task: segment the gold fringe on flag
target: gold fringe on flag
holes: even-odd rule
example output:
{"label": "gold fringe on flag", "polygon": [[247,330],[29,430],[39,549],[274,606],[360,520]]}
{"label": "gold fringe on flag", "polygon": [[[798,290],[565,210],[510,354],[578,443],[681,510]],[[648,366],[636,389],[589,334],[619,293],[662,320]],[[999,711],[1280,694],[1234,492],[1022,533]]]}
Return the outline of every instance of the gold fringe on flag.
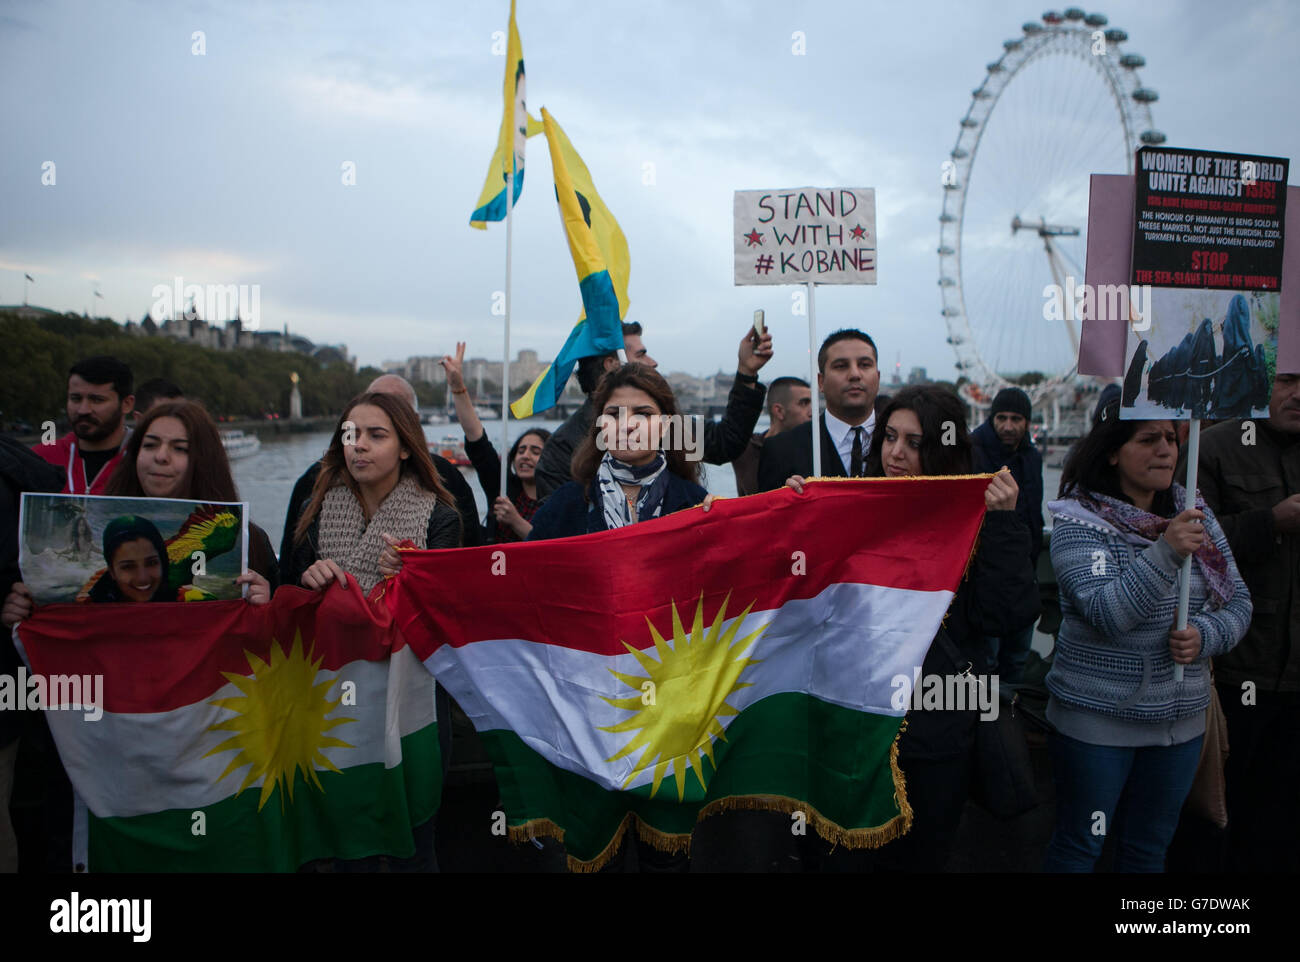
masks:
{"label": "gold fringe on flag", "polygon": [[[802,812],[819,835],[834,846],[842,845],[852,849],[877,849],[906,834],[912,826],[913,811],[906,797],[905,776],[898,764],[899,741],[908,724],[905,717],[890,748],[890,762],[894,793],[893,798],[900,812],[881,826],[846,829],[820,813],[806,802],[784,796],[768,795],[749,795],[729,796],[712,801],[700,809],[696,822],[718,813],[737,810],[763,810],[789,813]],[[630,830],[635,828],[636,837],[659,850],[671,854],[688,853],[693,833],[669,833],[661,831],[646,823],[633,812],[627,812],[606,847],[592,859],[583,861],[570,854],[566,855],[568,871],[583,874],[599,872],[614,858]],[[515,843],[526,843],[539,836],[551,837],[563,842],[565,833],[563,828],[549,818],[538,818],[508,828],[508,837]]]}

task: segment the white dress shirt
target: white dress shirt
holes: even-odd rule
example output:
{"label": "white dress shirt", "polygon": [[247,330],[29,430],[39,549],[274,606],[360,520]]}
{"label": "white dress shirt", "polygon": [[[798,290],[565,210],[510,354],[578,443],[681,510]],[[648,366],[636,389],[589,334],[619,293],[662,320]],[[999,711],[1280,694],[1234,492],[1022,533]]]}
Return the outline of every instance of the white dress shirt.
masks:
{"label": "white dress shirt", "polygon": [[[825,414],[826,428],[841,459],[845,475],[849,474],[854,431],[852,426],[840,420],[827,410]],[[862,423],[862,453],[864,468],[867,460],[876,419],[874,410],[872,410],[866,422]]]}

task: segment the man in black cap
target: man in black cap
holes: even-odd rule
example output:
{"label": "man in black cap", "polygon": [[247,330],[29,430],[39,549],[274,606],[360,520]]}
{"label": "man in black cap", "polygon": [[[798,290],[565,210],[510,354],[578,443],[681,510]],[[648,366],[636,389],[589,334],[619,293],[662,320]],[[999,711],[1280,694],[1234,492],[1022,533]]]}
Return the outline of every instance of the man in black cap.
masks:
{"label": "man in black cap", "polygon": [[[973,466],[976,472],[995,472],[1006,466],[1020,488],[1016,509],[1030,530],[1030,560],[1035,569],[1042,546],[1043,465],[1041,455],[1029,437],[1029,425],[1032,409],[1029,397],[1021,389],[1009,387],[998,392],[991,405],[988,419],[971,433]],[[1015,636],[1003,638],[987,637],[990,668],[996,668],[1004,684],[1018,681],[1028,658],[1033,636],[1033,624]]]}

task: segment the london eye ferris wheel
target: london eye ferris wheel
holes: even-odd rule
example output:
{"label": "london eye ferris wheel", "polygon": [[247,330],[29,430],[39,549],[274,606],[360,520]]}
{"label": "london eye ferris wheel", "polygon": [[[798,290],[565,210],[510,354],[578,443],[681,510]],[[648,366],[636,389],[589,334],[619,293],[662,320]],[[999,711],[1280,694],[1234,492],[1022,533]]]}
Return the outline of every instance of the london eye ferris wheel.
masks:
{"label": "london eye ferris wheel", "polygon": [[1108,28],[1106,16],[1073,8],[1022,25],[1022,36],[1005,41],[1000,58],[988,64],[983,82],[976,88],[944,170],[939,252],[939,279],[944,317],[966,400],[980,403],[1001,387],[1035,373],[1042,378],[1024,388],[1035,402],[1058,392],[1074,380],[1078,353],[1078,321],[1045,318],[1045,287],[1083,284],[1090,174],[1132,172],[1137,146],[1164,143],[1164,135],[1152,127],[1151,105],[1158,97],[1137,78],[1145,58],[1120,50],[1129,37],[1122,29]]}

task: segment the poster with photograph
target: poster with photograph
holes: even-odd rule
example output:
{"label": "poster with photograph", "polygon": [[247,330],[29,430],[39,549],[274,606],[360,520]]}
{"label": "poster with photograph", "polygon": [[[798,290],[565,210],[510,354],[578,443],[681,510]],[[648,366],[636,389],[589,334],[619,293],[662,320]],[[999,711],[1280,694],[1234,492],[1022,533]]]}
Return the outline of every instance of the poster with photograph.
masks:
{"label": "poster with photograph", "polygon": [[1149,419],[1215,419],[1267,417],[1276,356],[1280,299],[1277,293],[1156,288],[1151,294],[1151,315],[1162,320],[1145,331],[1129,330],[1130,345],[1123,385],[1121,417]]}
{"label": "poster with photograph", "polygon": [[242,587],[233,582],[247,566],[247,503],[205,503],[183,500],[80,495],[23,493],[21,500],[19,562],[22,578],[37,605],[56,603],[227,600],[242,597]]}
{"label": "poster with photograph", "polygon": [[1266,417],[1277,352],[1284,253],[1287,159],[1162,147],[1144,147],[1137,153],[1131,285],[1149,290],[1146,314],[1128,327],[1120,417],[1136,419],[1213,419]]}

